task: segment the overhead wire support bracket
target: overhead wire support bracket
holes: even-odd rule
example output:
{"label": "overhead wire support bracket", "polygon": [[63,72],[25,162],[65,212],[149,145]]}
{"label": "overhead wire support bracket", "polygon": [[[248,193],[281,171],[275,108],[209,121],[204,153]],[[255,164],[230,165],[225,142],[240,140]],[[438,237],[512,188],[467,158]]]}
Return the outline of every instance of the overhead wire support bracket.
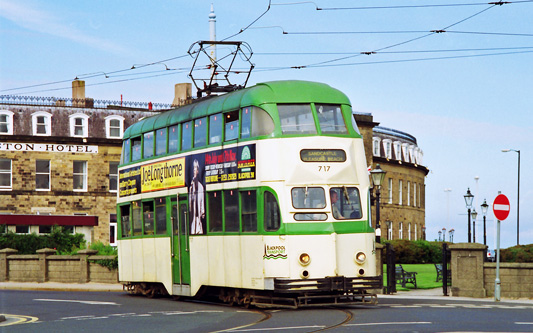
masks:
{"label": "overhead wire support bracket", "polygon": [[[188,76],[190,77],[197,90],[197,97],[201,98],[203,94],[209,95],[213,93],[223,93],[245,88],[250,76],[251,72],[255,66],[250,60],[253,53],[250,47],[247,43],[239,41],[199,41],[192,44],[187,53],[194,59],[192,67]],[[239,84],[233,83],[230,77],[239,74],[246,74],[246,78]],[[233,69],[236,63],[238,55],[240,60],[246,64],[248,68],[244,69]],[[210,72],[208,78],[204,77],[200,78],[192,73],[206,70]],[[218,46],[222,46],[217,51],[224,50],[224,56],[217,59],[216,52],[210,52]],[[203,55],[208,64],[199,64],[199,60]]]}

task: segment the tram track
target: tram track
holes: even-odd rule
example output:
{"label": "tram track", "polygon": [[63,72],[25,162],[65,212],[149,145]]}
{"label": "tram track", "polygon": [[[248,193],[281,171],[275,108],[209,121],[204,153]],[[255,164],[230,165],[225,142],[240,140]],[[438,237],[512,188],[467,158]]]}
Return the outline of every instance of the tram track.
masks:
{"label": "tram track", "polygon": [[246,311],[257,313],[262,315],[263,317],[256,321],[252,323],[247,324],[222,330],[220,330],[209,332],[212,333],[228,332],[232,331],[241,330],[258,324],[268,320],[272,317],[272,313],[263,310],[253,309],[249,309]]}
{"label": "tram track", "polygon": [[316,330],[308,332],[308,333],[321,332],[340,327],[350,322],[353,318],[353,313],[350,311],[342,309],[330,308],[330,310],[333,310],[340,311],[346,314],[346,318],[341,322],[337,324],[329,326]]}

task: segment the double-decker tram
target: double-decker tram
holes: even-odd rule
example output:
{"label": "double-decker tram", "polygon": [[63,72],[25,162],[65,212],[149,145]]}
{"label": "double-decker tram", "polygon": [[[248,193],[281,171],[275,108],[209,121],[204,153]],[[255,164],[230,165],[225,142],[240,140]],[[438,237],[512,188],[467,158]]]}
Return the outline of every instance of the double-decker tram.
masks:
{"label": "double-decker tram", "polygon": [[118,213],[120,221],[118,242],[119,262],[119,279],[129,293],[149,295],[166,294],[193,297],[213,295],[226,302],[246,305],[292,307],[377,302],[373,290],[381,288],[383,279],[376,272],[375,237],[370,222],[369,180],[362,139],[353,117],[349,99],[341,92],[325,84],[302,81],[275,81],[200,100],[194,103],[141,120],[128,128],[124,134],[122,160],[119,169]]}

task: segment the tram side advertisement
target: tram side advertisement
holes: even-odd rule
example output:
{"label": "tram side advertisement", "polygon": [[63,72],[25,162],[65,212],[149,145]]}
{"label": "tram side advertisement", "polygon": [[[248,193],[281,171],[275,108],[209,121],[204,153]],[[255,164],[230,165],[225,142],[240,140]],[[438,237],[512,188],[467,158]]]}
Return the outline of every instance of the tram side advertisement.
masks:
{"label": "tram side advertisement", "polygon": [[119,177],[119,197],[123,197],[143,193],[182,187],[186,186],[186,179],[191,178],[194,168],[194,161],[200,162],[201,167],[204,171],[201,176],[205,176],[205,184],[212,184],[255,179],[255,159],[256,155],[255,144],[223,149],[176,158],[120,170]]}

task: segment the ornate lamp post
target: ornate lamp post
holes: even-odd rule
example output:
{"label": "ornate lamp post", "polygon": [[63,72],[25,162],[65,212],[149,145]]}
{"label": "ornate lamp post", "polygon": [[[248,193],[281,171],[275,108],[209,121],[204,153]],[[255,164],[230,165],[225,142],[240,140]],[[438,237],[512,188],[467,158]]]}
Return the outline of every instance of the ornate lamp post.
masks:
{"label": "ornate lamp post", "polygon": [[486,245],[486,217],[489,205],[487,203],[485,198],[484,201],[481,207],[483,218],[483,237],[484,241],[483,244]]}
{"label": "ornate lamp post", "polygon": [[472,202],[474,197],[471,193],[469,187],[467,191],[468,192],[464,195],[467,211],[468,209],[468,243],[471,243],[471,222],[470,217],[471,219],[471,214]]}
{"label": "ornate lamp post", "polygon": [[475,244],[476,240],[475,227],[475,222],[478,214],[475,209],[476,208],[474,208],[471,213],[473,224],[473,241]]}
{"label": "ornate lamp post", "polygon": [[508,149],[503,149],[502,152],[508,152],[513,151],[517,153],[518,155],[518,181],[517,200],[517,245],[519,245],[519,217],[520,191],[520,150]]}
{"label": "ornate lamp post", "polygon": [[379,164],[377,164],[375,169],[370,171],[373,184],[376,188],[376,243],[380,243],[381,238],[380,215],[380,189],[383,181],[385,177],[386,171],[382,170]]}

